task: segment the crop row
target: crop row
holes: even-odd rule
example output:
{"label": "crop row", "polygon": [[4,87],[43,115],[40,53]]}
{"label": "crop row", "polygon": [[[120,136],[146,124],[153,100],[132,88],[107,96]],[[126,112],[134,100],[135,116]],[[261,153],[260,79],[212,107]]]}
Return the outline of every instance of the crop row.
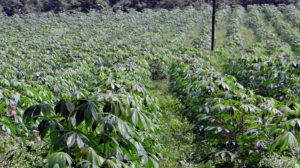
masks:
{"label": "crop row", "polygon": [[285,103],[277,101],[272,98],[263,97],[255,94],[252,90],[246,89],[232,76],[220,73],[213,68],[208,62],[201,58],[182,59],[173,66],[171,72],[172,88],[186,107],[184,114],[189,118],[190,122],[195,124],[195,131],[198,136],[199,147],[205,151],[200,157],[202,161],[220,158],[231,164],[239,165],[240,167],[258,164],[263,155],[267,154],[272,151],[293,155],[296,155],[298,148],[298,135],[296,137],[299,118],[296,114],[300,106],[295,102]]}
{"label": "crop row", "polygon": [[256,56],[247,55],[247,56],[241,58],[235,59],[231,59],[228,63],[228,67],[226,68],[226,72],[236,77],[238,81],[246,87],[254,90],[256,94],[262,95],[268,97],[272,97],[278,100],[283,101],[292,101],[299,100],[299,96],[300,92],[299,87],[300,73],[299,69],[300,67],[300,63],[297,56],[293,57],[270,56],[266,57],[262,55]]}
{"label": "crop row", "polygon": [[300,11],[293,5],[282,5],[284,6],[280,6],[279,9],[286,17],[295,27],[300,27]]}
{"label": "crop row", "polygon": [[233,10],[229,18],[230,18],[229,20],[227,36],[228,37],[229,43],[228,45],[234,48],[235,47],[243,47],[242,32],[242,21],[245,15],[245,10],[242,6],[238,6],[235,8],[231,10]]}
{"label": "crop row", "polygon": [[212,9],[210,6],[205,8],[208,9],[204,12],[202,16],[203,16],[202,22],[199,25],[201,26],[199,32],[198,36],[194,38],[192,42],[192,46],[195,48],[208,49],[210,48],[211,38],[210,40],[211,30],[210,26],[211,24],[210,14],[212,10]]}
{"label": "crop row", "polygon": [[296,32],[290,24],[284,21],[284,17],[280,11],[274,6],[269,5],[265,5],[263,9],[268,19],[273,25],[275,28],[277,32],[282,38],[284,41],[290,44],[295,52],[298,53],[300,52],[300,38],[299,33]]}
{"label": "crop row", "polygon": [[[101,13],[91,12],[87,14],[75,13],[61,13],[57,15],[50,13],[46,13],[37,15],[33,14],[9,17],[1,17],[4,29],[0,37],[0,54],[4,59],[0,63],[1,71],[0,90],[1,126],[4,133],[21,138],[25,142],[31,142],[33,137],[40,138],[49,145],[47,148],[48,160],[47,164],[52,168],[56,163],[63,167],[68,165],[77,166],[110,166],[117,167],[136,166],[157,167],[159,145],[156,139],[159,129],[156,115],[158,111],[157,100],[148,93],[146,89],[150,79],[167,72],[166,71],[165,59],[173,52],[180,50],[177,46],[184,42],[189,31],[204,19],[201,13],[209,13],[211,7],[205,6],[200,12],[192,8],[186,10],[158,11],[146,10],[142,13],[131,11],[127,13],[117,13],[105,12]],[[44,162],[40,160],[38,164],[45,166]]]}
{"label": "crop row", "polygon": [[[108,165],[115,165],[115,167],[120,167],[120,165],[141,165],[156,164],[157,159],[155,152],[155,137],[157,129],[156,122],[157,105],[154,98],[148,95],[143,82],[150,77],[150,72],[147,64],[141,57],[123,57],[124,61],[120,61],[113,63],[108,67],[102,66],[96,67],[97,62],[87,62],[86,68],[78,66],[80,71],[85,71],[84,75],[92,76],[92,78],[85,78],[79,73],[71,77],[78,78],[82,77],[85,82],[89,84],[86,89],[79,92],[75,90],[75,96],[65,98],[70,101],[62,100],[53,108],[46,104],[39,104],[31,107],[23,111],[22,107],[28,98],[20,91],[16,90],[12,92],[8,87],[1,89],[1,106],[3,110],[1,121],[2,128],[9,134],[20,136],[26,132],[30,134],[32,130],[38,130],[43,140],[48,141],[50,140],[49,155],[55,157],[61,155],[70,157],[74,160],[72,165],[81,164],[82,160],[86,164],[91,164],[95,166]],[[55,160],[55,158],[49,157],[49,165],[53,162],[58,163],[63,163],[63,160]],[[20,82],[19,88],[30,89]],[[71,81],[73,80],[65,78],[61,80]],[[38,96],[33,92],[33,99]],[[6,114],[6,110],[10,106],[10,110]],[[85,158],[91,154],[93,158]],[[97,73],[90,73],[91,69]]]}
{"label": "crop row", "polygon": [[248,8],[247,23],[254,31],[255,34],[259,42],[263,43],[263,48],[266,49],[269,54],[275,53],[278,52],[289,53],[291,49],[291,48],[288,43],[283,42],[278,36],[277,34],[268,29],[265,19],[264,21],[264,15],[260,12],[259,8],[261,7],[253,5]]}
{"label": "crop row", "polygon": [[[15,16],[11,18],[2,17],[5,29],[1,36],[1,55],[4,59],[0,62],[1,70],[0,90],[1,124],[2,130],[8,134],[20,137],[26,142],[35,137],[35,133],[39,133],[38,137],[49,144],[48,148],[49,154],[48,164],[51,168],[57,164],[62,167],[67,166],[62,164],[77,166],[108,166],[119,167],[136,166],[157,167],[158,145],[156,139],[158,129],[156,116],[158,109],[156,99],[147,93],[146,86],[151,77],[151,69],[150,65],[153,60],[152,54],[156,54],[155,48],[161,44],[164,34],[169,30],[179,31],[184,28],[186,24],[193,25],[198,18],[196,10],[175,10],[171,13],[164,11],[144,14],[135,12],[128,14],[101,14],[92,12],[88,14],[50,14]],[[186,17],[195,18],[179,24]],[[128,22],[138,23],[140,24],[128,24]]]}
{"label": "crop row", "polygon": [[220,28],[220,26],[227,21],[229,16],[231,12],[231,8],[228,6],[222,6],[217,12],[217,26],[219,30]]}

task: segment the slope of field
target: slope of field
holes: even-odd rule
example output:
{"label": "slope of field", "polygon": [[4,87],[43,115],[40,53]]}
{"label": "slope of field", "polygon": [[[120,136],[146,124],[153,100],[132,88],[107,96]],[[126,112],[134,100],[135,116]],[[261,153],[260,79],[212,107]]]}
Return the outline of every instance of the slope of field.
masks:
{"label": "slope of field", "polygon": [[56,14],[51,13],[5,16],[0,17],[0,111],[0,159],[3,167],[102,167],[144,167],[149,168],[160,167],[297,167],[299,162],[300,90],[300,60],[299,56],[300,36],[298,21],[299,10],[294,6],[252,5],[246,9],[241,6],[223,7],[218,10],[217,21],[217,50],[210,52],[210,19],[211,7],[203,4],[200,10],[190,7],[185,9],[165,10],[154,10],[119,12],[62,13]]}

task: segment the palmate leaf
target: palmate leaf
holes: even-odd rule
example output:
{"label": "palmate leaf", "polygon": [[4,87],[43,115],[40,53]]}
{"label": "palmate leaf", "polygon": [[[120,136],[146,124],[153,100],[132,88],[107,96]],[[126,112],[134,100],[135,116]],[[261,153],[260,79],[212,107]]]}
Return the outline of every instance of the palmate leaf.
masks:
{"label": "palmate leaf", "polygon": [[222,104],[218,104],[212,107],[213,112],[217,113],[224,112],[224,111],[226,107],[227,106],[225,106]]}
{"label": "palmate leaf", "polygon": [[143,127],[145,129],[143,130],[148,130],[148,126],[145,119],[143,115],[139,113],[140,119],[138,123],[142,123],[137,125],[139,125],[139,127]]}
{"label": "palmate leaf", "polygon": [[54,120],[50,118],[44,118],[39,124],[37,129],[38,129],[39,133],[40,131],[41,138],[43,138],[48,134],[46,133],[51,133],[55,131],[63,131],[65,129],[63,125],[61,123],[57,122]]}
{"label": "palmate leaf", "polygon": [[294,118],[295,119],[291,119],[286,122],[287,128],[288,129],[290,129],[290,127],[294,129],[295,129],[295,128],[299,130],[300,126],[300,119]]}
{"label": "palmate leaf", "polygon": [[124,168],[133,168],[129,166],[125,163],[121,162],[121,167]]}
{"label": "palmate leaf", "polygon": [[288,106],[293,110],[300,110],[300,104],[299,104],[295,102],[292,103]]}
{"label": "palmate leaf", "polygon": [[95,168],[101,168],[99,166],[93,165],[92,164],[92,163],[86,160],[82,160],[76,164],[76,168],[92,168],[90,167]]}
{"label": "palmate leaf", "polygon": [[116,116],[112,115],[109,115],[105,117],[101,120],[101,128],[106,131],[112,132],[112,131],[116,132],[118,131],[122,136],[124,138],[128,140],[129,139],[131,139],[131,136],[132,138],[134,133],[131,127],[125,122],[121,119]]}
{"label": "palmate leaf", "polygon": [[82,152],[85,159],[89,161],[93,165],[101,166],[104,162],[105,161],[104,158],[103,158],[97,154],[93,148],[87,147],[88,148],[83,148]]}
{"label": "palmate leaf", "polygon": [[76,107],[74,113],[73,112],[73,117],[76,117],[72,119],[72,122],[73,126],[77,126],[84,121],[85,121],[86,124],[89,125],[98,121],[99,113],[99,111],[97,105],[91,101],[85,101],[80,104],[80,105]]}
{"label": "palmate leaf", "polygon": [[116,100],[114,101],[110,101],[106,103],[103,109],[103,112],[114,114],[114,115],[119,116],[124,112],[124,108],[120,100]]}
{"label": "palmate leaf", "polygon": [[53,137],[54,138],[51,137],[52,144],[54,145],[54,148],[57,148],[62,145],[66,138],[67,134],[57,134],[55,137],[53,135],[55,134],[51,134]]}
{"label": "palmate leaf", "polygon": [[56,114],[60,114],[63,115],[66,119],[70,116],[69,115],[73,113],[74,109],[73,105],[69,102],[65,100],[61,100],[56,104],[55,109]]}
{"label": "palmate leaf", "polygon": [[0,100],[4,97],[2,91],[0,89]]}
{"label": "palmate leaf", "polygon": [[214,155],[217,156],[221,157],[224,161],[226,158],[226,156],[229,156],[230,160],[232,161],[237,157],[236,154],[233,153],[229,151],[225,150],[218,152]]}
{"label": "palmate leaf", "polygon": [[48,163],[47,167],[50,168],[62,168],[71,167],[72,165],[72,159],[67,153],[61,152],[57,152],[55,153],[54,153],[48,156],[47,163]]}
{"label": "palmate leaf", "polygon": [[245,112],[251,113],[255,113],[258,108],[255,106],[251,104],[242,104],[241,107]]}
{"label": "palmate leaf", "polygon": [[98,155],[93,148],[87,147],[83,148],[82,148],[80,152],[80,155],[82,159],[82,161],[77,164],[76,167],[81,168],[100,168],[103,164],[105,160],[105,159]]}
{"label": "palmate leaf", "polygon": [[115,120],[117,121],[118,130],[122,136],[122,137],[126,139],[131,139],[129,138],[133,137],[133,132],[131,128],[127,123],[120,119]]}
{"label": "palmate leaf", "polygon": [[278,137],[273,145],[272,144],[271,149],[272,151],[277,150],[279,150],[279,152],[282,152],[288,148],[290,148],[290,150],[298,152],[298,146],[299,148],[298,142],[296,138],[293,133],[289,132],[286,132],[286,133]]}
{"label": "palmate leaf", "polygon": [[70,132],[60,135],[66,137],[66,139],[67,147],[70,148],[76,143],[78,147],[79,148],[83,148],[85,146],[85,142],[89,140],[88,139],[85,135],[75,132]]}
{"label": "palmate leaf", "polygon": [[77,136],[76,141],[79,148],[80,148],[84,147],[85,143],[83,141],[82,136],[78,135]]}
{"label": "palmate leaf", "polygon": [[150,130],[154,132],[157,127],[155,125],[149,117],[145,114],[140,114],[144,116],[142,117],[144,117],[147,124],[147,128],[146,131],[147,129],[150,133]]}
{"label": "palmate leaf", "polygon": [[47,133],[49,129],[50,123],[49,119],[45,119],[43,120],[42,120],[38,126],[38,131],[40,132],[41,138],[44,138]]}
{"label": "palmate leaf", "polygon": [[138,113],[136,109],[131,108],[130,111],[132,112],[131,117],[132,121],[135,127],[136,126],[137,126],[138,121],[139,117],[138,119]]}
{"label": "palmate leaf", "polygon": [[139,120],[138,124],[139,122],[138,126],[139,124],[139,127],[144,128],[144,130],[148,130],[148,126],[145,119],[143,115],[139,113],[140,120]]}
{"label": "palmate leaf", "polygon": [[216,86],[218,86],[224,90],[230,90],[230,88],[225,82],[221,80],[218,80],[214,82],[218,85]]}
{"label": "palmate leaf", "polygon": [[43,104],[41,105],[37,105],[31,106],[25,110],[25,111],[23,115],[24,122],[28,123],[30,121],[39,117],[43,115],[50,114],[50,109],[51,109],[49,105],[47,104]]}
{"label": "palmate leaf", "polygon": [[149,167],[159,168],[159,164],[158,163],[154,158],[150,157]]}
{"label": "palmate leaf", "polygon": [[147,153],[143,146],[140,142],[136,141],[135,142],[132,138],[130,141],[133,145],[134,144],[135,147],[139,156],[145,156]]}
{"label": "palmate leaf", "polygon": [[159,168],[159,164],[158,164],[157,160],[150,156],[144,155],[141,159],[142,168],[143,167],[147,167],[151,168],[149,167],[154,168]]}
{"label": "palmate leaf", "polygon": [[40,115],[41,111],[41,105],[36,105],[32,106],[26,109],[23,116],[25,122],[28,122],[33,118],[31,117],[36,116]]}
{"label": "palmate leaf", "polygon": [[122,120],[118,119],[117,121],[118,127],[118,129],[121,134],[125,139],[129,139],[130,137],[128,133],[128,127],[130,129]]}
{"label": "palmate leaf", "polygon": [[101,125],[101,129],[104,131],[106,131],[110,132],[115,131],[116,127],[115,129],[115,125],[117,118],[117,117],[113,115],[109,115],[105,117],[101,120],[100,125]]}
{"label": "palmate leaf", "polygon": [[0,122],[0,125],[2,129],[2,131],[4,131],[9,135],[13,134],[12,133],[11,129],[6,125],[4,125],[4,124]]}
{"label": "palmate leaf", "polygon": [[101,168],[119,168],[116,163],[111,160],[108,159],[106,160],[105,161],[102,165]]}
{"label": "palmate leaf", "polygon": [[121,148],[123,153],[124,152],[130,155],[130,151],[134,150],[137,152],[138,156],[143,156],[148,154],[141,143],[133,139],[134,134],[133,130],[131,128],[127,123],[120,119],[115,116],[111,115],[104,118],[103,119],[101,123],[101,125],[102,129],[106,129],[108,131],[116,131],[120,133],[122,135],[123,139],[124,140],[118,140],[118,141],[114,138],[112,138],[117,146],[120,146],[120,150]]}
{"label": "palmate leaf", "polygon": [[138,109],[131,108],[130,110],[131,112],[131,120],[135,127],[137,127],[143,130],[148,130],[155,131],[155,129],[154,125],[147,115],[144,114]]}
{"label": "palmate leaf", "polygon": [[67,139],[67,146],[68,148],[72,147],[75,143],[76,139],[76,134],[71,134]]}

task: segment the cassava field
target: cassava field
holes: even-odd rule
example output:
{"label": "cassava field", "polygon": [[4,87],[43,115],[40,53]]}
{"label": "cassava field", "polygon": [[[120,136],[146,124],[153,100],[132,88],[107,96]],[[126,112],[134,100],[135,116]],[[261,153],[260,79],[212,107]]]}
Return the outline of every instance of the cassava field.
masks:
{"label": "cassava field", "polygon": [[211,15],[212,7],[204,4],[197,10],[192,7],[170,10],[158,9],[154,10],[146,9],[142,12],[131,10],[126,12],[92,11],[88,13],[73,12],[28,14],[9,16],[0,15],[0,166],[7,168],[36,168],[40,167],[59,168],[73,167],[86,168],[149,168],[212,167],[227,168],[242,167],[286,168],[299,167],[300,158],[300,9],[294,5],[272,5],[228,6],[220,7],[217,12],[216,35],[216,51],[210,52]]}

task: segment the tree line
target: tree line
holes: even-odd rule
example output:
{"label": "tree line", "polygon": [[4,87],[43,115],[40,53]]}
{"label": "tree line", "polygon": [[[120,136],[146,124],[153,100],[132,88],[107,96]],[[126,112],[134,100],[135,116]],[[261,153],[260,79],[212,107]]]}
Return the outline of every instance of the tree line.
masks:
{"label": "tree line", "polygon": [[[172,9],[177,7],[181,8],[192,5],[196,7],[201,6],[202,3],[210,3],[210,0],[0,0],[0,12],[6,13],[8,15],[27,13],[34,12],[43,12],[52,11],[57,12],[69,10],[75,10],[80,11],[87,12],[92,9],[98,10],[102,10],[109,9],[115,10],[119,9],[124,10],[131,8],[133,8],[140,11],[146,8],[159,8]],[[299,2],[300,0],[217,0],[219,4],[240,4],[246,6],[250,4],[254,4],[273,3],[273,4],[286,3],[286,4]]]}

